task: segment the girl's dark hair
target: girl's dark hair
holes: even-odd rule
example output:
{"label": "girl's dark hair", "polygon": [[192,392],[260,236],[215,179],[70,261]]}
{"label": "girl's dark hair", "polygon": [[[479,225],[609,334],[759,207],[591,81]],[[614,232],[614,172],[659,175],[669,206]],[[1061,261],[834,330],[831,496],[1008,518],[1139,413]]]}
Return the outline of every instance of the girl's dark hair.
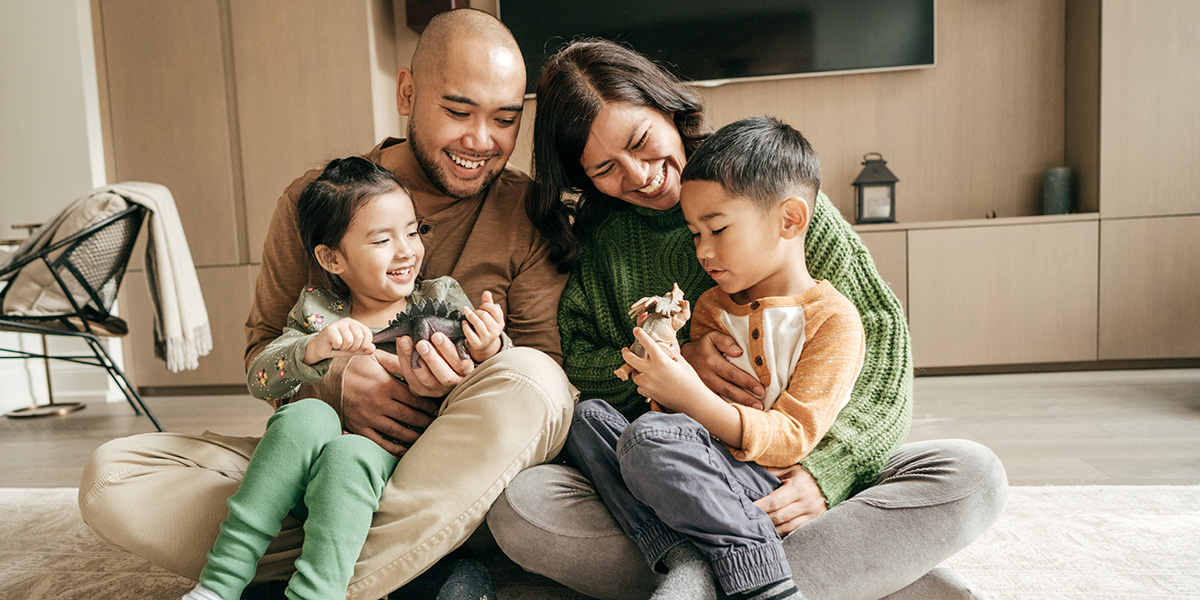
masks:
{"label": "girl's dark hair", "polygon": [[[328,163],[319,177],[306,186],[299,197],[297,208],[297,217],[302,244],[310,256],[315,255],[316,248],[320,245],[337,248],[360,208],[380,195],[399,190],[410,196],[407,189],[390,171],[363,157],[354,156],[332,160]],[[335,275],[326,273],[334,290],[342,294],[348,293],[344,283]]]}
{"label": "girl's dark hair", "polygon": [[[579,163],[593,122],[603,107],[610,102],[624,102],[653,109],[672,117],[683,141],[685,155],[689,155],[707,136],[700,96],[667,70],[636,51],[615,42],[596,38],[574,40],[546,61],[537,85],[537,104],[533,136],[533,186],[526,200],[526,210],[532,222],[551,243],[550,258],[564,274],[579,260],[578,240],[584,238],[610,212],[624,208],[625,202],[599,193]],[[571,204],[564,199],[564,194],[578,193],[578,200]]]}

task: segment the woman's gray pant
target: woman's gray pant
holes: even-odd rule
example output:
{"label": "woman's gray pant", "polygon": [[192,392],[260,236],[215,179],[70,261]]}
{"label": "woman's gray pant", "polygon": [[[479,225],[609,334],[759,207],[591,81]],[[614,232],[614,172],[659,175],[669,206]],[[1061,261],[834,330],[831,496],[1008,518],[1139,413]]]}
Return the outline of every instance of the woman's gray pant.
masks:
{"label": "woman's gray pant", "polygon": [[[1007,494],[1007,479],[1002,465],[990,448],[965,440],[940,440],[902,444],[873,485],[789,534],[782,542],[797,586],[808,600],[855,599],[874,600],[894,594],[896,598],[983,598],[953,573],[934,567],[973,541],[1000,516]],[[489,511],[487,523],[500,548],[521,567],[594,597],[617,599],[648,598],[662,577],[651,570],[641,552],[620,527],[587,478],[575,469],[559,464],[543,464],[519,473]]]}

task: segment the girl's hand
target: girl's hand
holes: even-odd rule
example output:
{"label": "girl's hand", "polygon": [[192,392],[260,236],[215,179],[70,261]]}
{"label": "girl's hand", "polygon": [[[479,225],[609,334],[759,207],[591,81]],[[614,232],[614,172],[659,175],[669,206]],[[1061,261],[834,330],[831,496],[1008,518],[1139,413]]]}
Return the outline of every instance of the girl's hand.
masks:
{"label": "girl's hand", "polygon": [[477,311],[466,307],[462,308],[466,318],[463,329],[470,355],[478,363],[489,359],[501,350],[501,334],[505,326],[503,314],[499,305],[494,302],[490,291],[484,291],[481,298],[481,303]]}
{"label": "girl's hand", "polygon": [[324,328],[308,342],[305,353],[304,362],[309,365],[313,365],[324,360],[338,356],[346,356],[370,354],[376,349],[372,342],[373,334],[369,327],[358,321],[346,317]]}
{"label": "girl's hand", "polygon": [[627,364],[635,370],[632,379],[638,386],[637,390],[640,395],[652,399],[664,407],[677,412],[685,412],[689,402],[704,395],[711,395],[691,365],[674,349],[669,350],[655,341],[642,328],[638,327],[632,331],[635,337],[645,349],[645,358],[639,357],[627,348],[622,350],[622,354]]}

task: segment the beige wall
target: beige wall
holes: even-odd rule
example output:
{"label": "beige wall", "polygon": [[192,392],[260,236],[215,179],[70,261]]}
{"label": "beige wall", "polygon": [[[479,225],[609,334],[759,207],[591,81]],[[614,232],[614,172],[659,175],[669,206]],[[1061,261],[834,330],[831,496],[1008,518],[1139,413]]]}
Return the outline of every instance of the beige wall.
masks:
{"label": "beige wall", "polygon": [[1112,218],[1200,214],[1200,102],[1200,2],[1193,0],[1104,0],[1102,25],[1100,129],[1100,189],[1102,218]]}
{"label": "beige wall", "polygon": [[[936,68],[739,83],[703,90],[710,124],[715,128],[743,117],[767,113],[795,125],[813,142],[821,159],[826,193],[848,219],[853,216],[851,183],[861,169],[862,155],[880,151],[901,181],[897,185],[897,218],[903,222],[979,218],[992,211],[999,217],[1040,214],[1042,171],[1064,163],[1065,0],[1008,0],[1001,2],[942,0],[937,3]],[[532,114],[527,114],[514,164],[527,168]]]}
{"label": "beige wall", "polygon": [[35,2],[0,2],[0,105],[0,181],[4,182],[0,198],[0,239],[24,236],[11,228],[14,223],[42,223],[80,195],[105,182],[95,68],[87,0],[47,0]]}
{"label": "beige wall", "polygon": [[[23,238],[27,231],[11,229],[13,224],[42,223],[92,188],[106,183],[89,0],[43,0],[36,2],[1,2],[0,7],[0,178],[0,239]],[[49,401],[44,366],[41,360],[0,360],[0,381],[6,382],[0,392],[0,413]],[[50,364],[56,402],[88,402],[116,398],[103,370],[64,362]],[[0,332],[0,345],[40,353],[43,344],[39,336]],[[59,338],[50,342],[50,351],[62,353],[87,352],[83,342]],[[119,357],[120,343],[109,343]]]}
{"label": "beige wall", "polygon": [[[282,186],[308,168],[334,155],[364,151],[385,135],[404,132],[406,124],[395,115],[393,76],[397,67],[407,65],[418,36],[405,25],[404,2],[357,0],[329,5],[319,13],[283,0],[241,3],[230,0],[191,0],[178,6],[153,0],[92,0],[97,5],[102,101],[111,130],[110,171],[121,177],[170,181],[201,271],[210,315],[225,342],[201,363],[203,371],[176,379],[149,359],[144,335],[133,341],[140,385],[169,386],[185,380],[234,385],[241,383],[241,325],[266,226]],[[799,127],[813,140],[823,161],[826,191],[846,216],[852,216],[850,185],[866,152],[881,151],[898,177],[898,218],[904,223],[1038,215],[1041,209],[1041,179],[1044,168],[1068,164],[1080,170],[1085,210],[1097,211],[1101,191],[1097,144],[1112,123],[1147,123],[1139,144],[1152,144],[1158,135],[1191,160],[1195,141],[1167,128],[1167,117],[1104,112],[1102,129],[1100,78],[1100,9],[1159,28],[1177,12],[1195,13],[1200,3],[1160,0],[1152,11],[1131,0],[940,0],[937,4],[937,67],[928,69],[740,83],[702,90],[713,127],[753,114],[773,114]],[[1195,97],[1194,77],[1188,82],[1133,79],[1133,83],[1162,85],[1155,94],[1134,95],[1123,101],[1124,111],[1189,110],[1186,101],[1154,98],[1185,90],[1184,99]],[[1123,63],[1104,54],[1105,63],[1137,75],[1175,44],[1169,37]],[[513,164],[528,171],[534,102],[529,101]],[[1105,165],[1105,177],[1120,175],[1123,186],[1141,175]],[[495,11],[496,0],[475,0],[474,7]],[[1169,64],[1187,70],[1190,58],[1167,58]],[[1176,194],[1164,201],[1172,211],[1185,196]]]}

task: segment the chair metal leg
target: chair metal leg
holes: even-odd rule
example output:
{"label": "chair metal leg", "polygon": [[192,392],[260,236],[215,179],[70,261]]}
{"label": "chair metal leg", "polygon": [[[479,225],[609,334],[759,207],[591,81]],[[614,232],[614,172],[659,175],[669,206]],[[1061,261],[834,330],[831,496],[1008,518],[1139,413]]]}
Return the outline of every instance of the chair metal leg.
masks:
{"label": "chair metal leg", "polygon": [[48,342],[45,334],[41,334],[42,357],[43,361],[49,404],[41,405],[35,403],[27,407],[13,410],[4,415],[8,418],[34,418],[48,416],[60,416],[83,409],[87,406],[79,402],[57,403],[54,398],[50,360],[48,356]]}
{"label": "chair metal leg", "polygon": [[119,367],[114,363],[99,339],[93,336],[85,337],[104,367],[125,396],[128,403],[139,416],[143,411],[160,433],[165,431],[141,397],[129,382]]}

